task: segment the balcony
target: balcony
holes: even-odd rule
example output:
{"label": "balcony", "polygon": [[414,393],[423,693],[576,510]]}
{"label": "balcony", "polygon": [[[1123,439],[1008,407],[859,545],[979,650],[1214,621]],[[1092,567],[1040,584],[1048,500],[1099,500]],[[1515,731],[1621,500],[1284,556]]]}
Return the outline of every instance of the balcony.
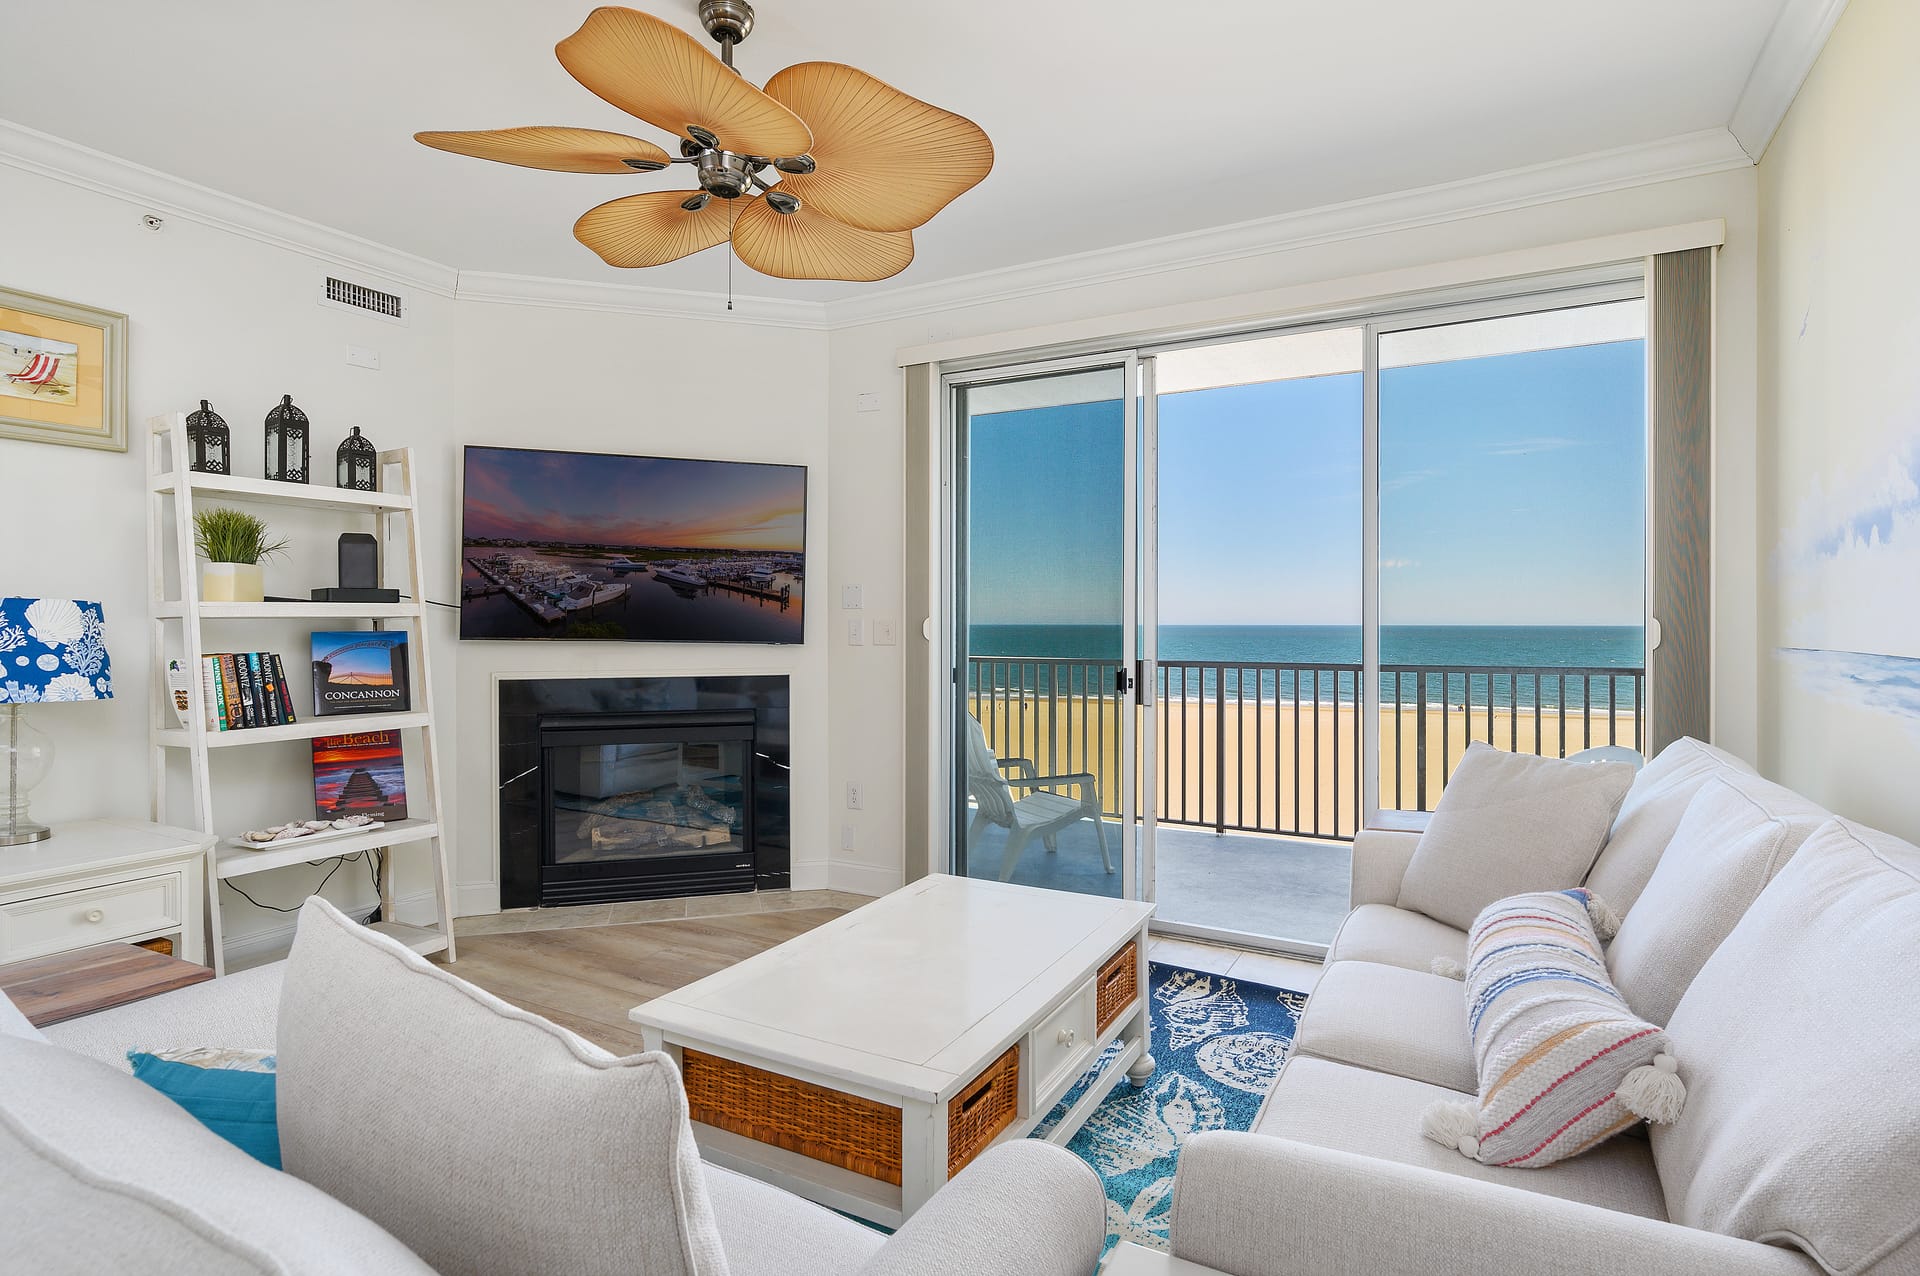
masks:
{"label": "balcony", "polygon": [[[1165,662],[1155,680],[1153,789],[1158,813],[1155,872],[1158,920],[1314,945],[1327,944],[1348,905],[1348,845],[1365,816],[1359,664]],[[1598,745],[1642,746],[1644,671],[1638,668],[1386,664],[1380,668],[1379,805],[1385,811],[1430,812],[1462,752],[1476,739],[1510,751],[1563,757]],[[977,656],[969,661],[968,704],[997,758],[1028,758],[1041,777],[1087,772],[1096,778],[1109,846],[1118,855],[1122,767],[1144,784],[1144,746],[1130,760],[1121,758],[1121,715],[1133,712],[1139,737],[1146,722],[1140,707],[1114,693],[1117,662]],[[1093,824],[1086,819],[1059,831],[1053,851],[1036,842],[1017,858],[1010,880],[1045,887],[1118,895],[1121,875],[1103,872]],[[968,850],[969,873],[998,876],[1007,833],[989,825]]]}

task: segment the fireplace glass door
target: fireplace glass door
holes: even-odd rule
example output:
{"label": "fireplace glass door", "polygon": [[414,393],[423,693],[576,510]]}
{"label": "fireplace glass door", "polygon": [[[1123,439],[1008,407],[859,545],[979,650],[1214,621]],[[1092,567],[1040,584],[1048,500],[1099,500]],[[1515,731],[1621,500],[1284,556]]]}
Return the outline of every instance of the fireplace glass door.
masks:
{"label": "fireplace glass door", "polygon": [[753,723],[750,712],[740,721],[717,721],[704,714],[699,721],[659,722],[679,715],[643,715],[632,725],[595,717],[590,725],[542,724],[547,826],[542,869],[543,882],[584,900],[615,884],[631,889],[638,879],[683,881],[688,874],[740,875],[744,888],[750,888],[753,873],[752,824]]}

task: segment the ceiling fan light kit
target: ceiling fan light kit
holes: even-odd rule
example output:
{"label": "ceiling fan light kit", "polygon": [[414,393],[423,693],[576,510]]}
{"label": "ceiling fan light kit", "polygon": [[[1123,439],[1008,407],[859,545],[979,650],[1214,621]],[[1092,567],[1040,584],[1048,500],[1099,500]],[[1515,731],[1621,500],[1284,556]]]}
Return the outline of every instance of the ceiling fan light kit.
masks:
{"label": "ceiling fan light kit", "polygon": [[876,281],[903,271],[913,258],[913,232],[985,177],[994,163],[992,145],[980,127],[842,63],[808,62],[785,68],[757,89],[733,69],[734,50],[753,31],[754,9],[746,0],[700,0],[701,23],[721,48],[717,59],[689,34],[648,14],[614,6],[594,10],[578,31],[555,46],[559,61],[586,89],[629,114],[676,136],[678,156],[644,140],[593,129],[542,127],[414,134],[422,144],[449,152],[537,169],[586,173],[652,172],[685,163],[700,188],[624,196],[592,208],[574,224],[575,237],[613,267],[653,267],[723,243],[759,273],[786,279]]}

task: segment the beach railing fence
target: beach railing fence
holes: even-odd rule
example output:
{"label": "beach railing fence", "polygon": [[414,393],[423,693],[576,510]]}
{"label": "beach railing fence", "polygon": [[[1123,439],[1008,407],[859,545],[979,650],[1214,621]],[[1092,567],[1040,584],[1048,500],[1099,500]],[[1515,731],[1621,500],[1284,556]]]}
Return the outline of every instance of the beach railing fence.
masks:
{"label": "beach railing fence", "polygon": [[[1154,782],[1159,820],[1170,824],[1305,838],[1350,839],[1366,815],[1359,696],[1365,670],[1358,664],[1179,661],[1160,661],[1155,682],[1158,764]],[[1561,757],[1602,744],[1643,747],[1643,668],[1428,665],[1387,664],[1380,668],[1380,808],[1431,812],[1465,748],[1476,739],[1510,751]],[[1129,764],[1141,785],[1144,749],[1133,760],[1120,757],[1121,714],[1138,709],[1115,688],[1122,662],[984,656],[969,658],[967,701],[997,755],[1030,758],[1042,775],[1094,774],[1107,815],[1120,817],[1118,775]]]}

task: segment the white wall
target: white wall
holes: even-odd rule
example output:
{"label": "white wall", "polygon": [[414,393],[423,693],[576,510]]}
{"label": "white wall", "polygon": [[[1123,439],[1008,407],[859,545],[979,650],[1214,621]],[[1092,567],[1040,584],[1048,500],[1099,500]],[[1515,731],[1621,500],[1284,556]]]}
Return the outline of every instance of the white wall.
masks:
{"label": "white wall", "polygon": [[[923,316],[836,330],[832,335],[829,404],[833,601],[847,582],[863,585],[866,617],[895,617],[912,630],[922,618],[898,616],[906,566],[901,556],[904,510],[902,393],[895,353],[905,347],[1050,325],[1110,321],[1115,333],[1135,328],[1134,312],[1179,307],[1180,322],[1197,325],[1257,315],[1282,316],[1302,303],[1289,288],[1705,219],[1724,218],[1728,230],[1720,261],[1718,423],[1715,482],[1715,735],[1721,744],[1750,759],[1757,753],[1755,426],[1755,264],[1758,236],[1754,172],[1740,169],[1439,224],[1186,269],[1159,269],[1137,277]],[[907,676],[899,647],[849,647],[837,627],[831,636],[832,780],[836,820],[855,826],[855,851],[835,853],[834,880],[850,889],[881,889],[902,880],[903,686]],[[863,782],[865,810],[837,810],[845,781]],[[880,411],[857,411],[862,393],[878,394]],[[1350,299],[1369,295],[1359,284]]]}
{"label": "white wall", "polygon": [[[864,587],[863,619],[919,625],[902,612],[904,491],[899,348],[939,340],[1116,316],[1181,306],[1185,322],[1288,312],[1303,285],[1709,218],[1724,218],[1716,510],[1716,734],[1737,753],[1756,755],[1755,176],[1743,169],[1202,266],[1145,271],[1135,277],[832,331],[461,301],[415,291],[412,325],[403,328],[313,305],[324,262],[178,217],[157,235],[140,226],[138,204],[0,166],[0,199],[10,232],[0,244],[0,276],[8,285],[129,313],[133,420],[210,397],[234,426],[242,471],[258,473],[258,417],[286,391],[312,414],[323,453],[354,423],[383,447],[413,445],[421,462],[431,594],[453,597],[458,447],[469,441],[803,462],[811,467],[809,548],[816,561],[806,644],[797,648],[456,644],[449,612],[437,624],[436,697],[449,728],[444,754],[460,910],[493,908],[491,693],[497,674],[530,672],[787,671],[794,677],[796,756],[815,773],[796,775],[795,883],[877,892],[902,880],[903,647],[845,644],[840,586]],[[0,589],[96,597],[106,602],[120,699],[41,716],[66,755],[37,806],[47,818],[145,814],[150,655],[145,618],[143,458],[0,440]],[[305,799],[305,762],[241,749],[225,760],[256,808],[232,808],[237,828]],[[269,590],[287,593],[330,578],[332,535],[305,537],[302,553],[269,573]],[[298,899],[317,869],[257,879],[277,902]],[[231,932],[264,934],[285,920],[230,903]],[[348,341],[380,349],[381,373],[345,366]],[[695,379],[720,340],[730,353],[716,380]],[[845,781],[862,781],[865,810],[843,808]],[[547,379],[510,375],[524,365],[567,370]],[[858,410],[860,394],[876,394],[878,410]],[[853,849],[839,850],[842,826],[851,826]]]}
{"label": "white wall", "polygon": [[1760,165],[1760,360],[1762,549],[1768,566],[1762,589],[1763,767],[1844,814],[1920,841],[1920,805],[1913,796],[1913,777],[1920,768],[1920,355],[1920,242],[1913,234],[1914,209],[1920,205],[1920,170],[1911,159],[1920,106],[1911,57],[1920,44],[1920,7],[1907,0],[1854,0],[1832,35]]}
{"label": "white wall", "polygon": [[[331,482],[334,446],[356,424],[381,448],[412,446],[419,466],[429,597],[457,602],[455,563],[460,445],[483,443],[764,460],[811,466],[809,551],[828,559],[825,334],[739,322],[673,319],[461,301],[414,291],[408,327],[315,305],[321,278],[342,267],[177,216],[156,234],[141,226],[141,205],[0,165],[0,279],[8,286],[129,314],[131,448],[125,455],[0,439],[0,593],[97,598],[105,603],[117,699],[34,713],[59,750],[53,775],[35,794],[35,816],[53,822],[102,815],[145,817],[148,807],[147,729],[155,679],[145,590],[144,420],[210,398],[232,427],[238,473],[261,473],[261,417],[286,392],[312,417],[317,482]],[[793,677],[795,744],[795,885],[826,884],[827,665],[820,607],[801,647],[456,643],[452,611],[435,617],[435,684],[454,873],[461,912],[495,908],[491,678],[498,673],[777,672]],[[302,812],[312,798],[303,744],[223,751],[217,760],[219,823],[227,833]],[[267,568],[268,593],[294,594],[332,581],[334,524],[287,514],[273,520],[296,538],[295,554]],[[277,632],[251,623],[211,635],[218,648],[303,650],[306,625]],[[256,897],[294,904],[323,871],[302,866],[246,879]],[[243,946],[288,921],[228,897],[227,934]],[[343,869],[326,893],[348,903],[369,899],[364,870]],[[379,349],[380,372],[346,366],[348,342]],[[424,874],[401,874],[402,896],[428,890]]]}

